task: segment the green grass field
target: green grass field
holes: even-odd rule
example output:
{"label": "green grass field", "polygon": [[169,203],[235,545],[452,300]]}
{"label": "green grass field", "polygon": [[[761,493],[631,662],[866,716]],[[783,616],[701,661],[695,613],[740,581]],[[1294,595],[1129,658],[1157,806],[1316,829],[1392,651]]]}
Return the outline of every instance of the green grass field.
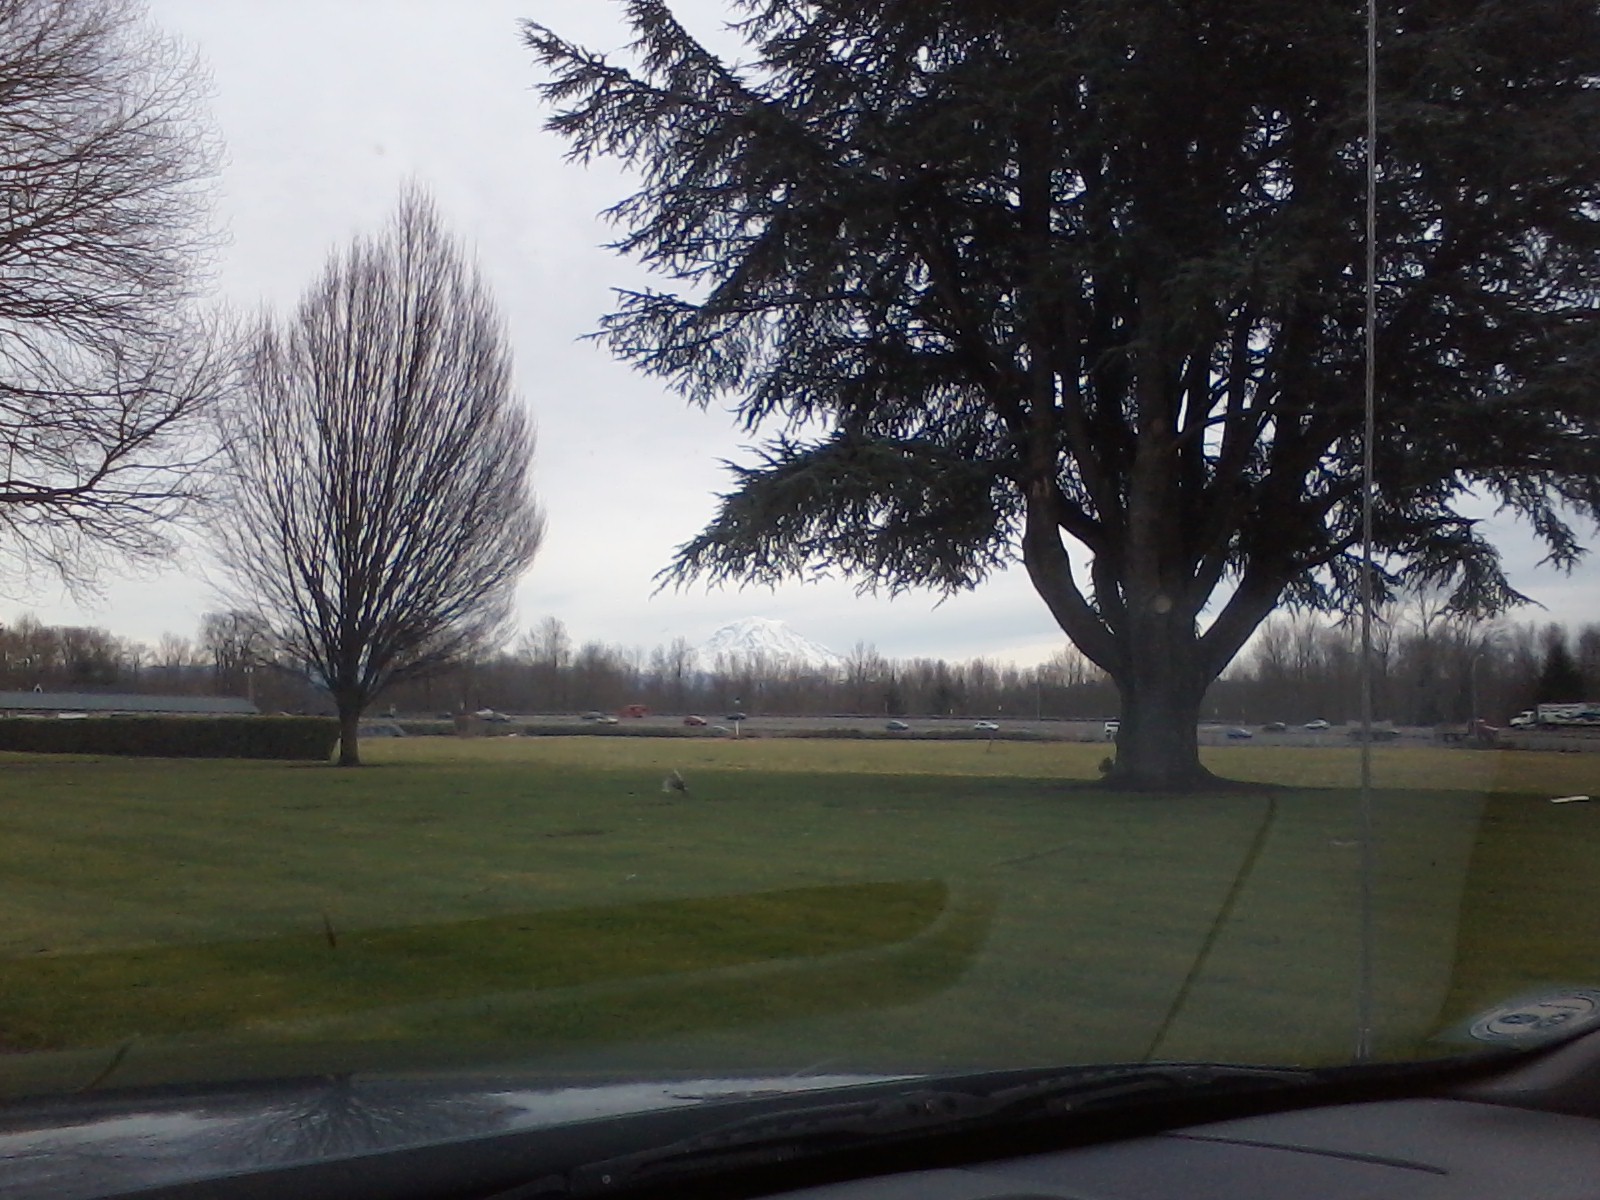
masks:
{"label": "green grass field", "polygon": [[[362,771],[300,765],[4,756],[0,771],[0,1051],[0,1089],[15,1092],[197,1076],[482,1061],[616,1068],[884,1069],[1164,1057],[1337,1062],[1353,1041],[1357,876],[1356,751],[1247,747],[1210,751],[1213,770],[1278,788],[1192,797],[1115,796],[1087,787],[1105,747],[1062,744],[556,738],[371,742]],[[1449,1052],[1438,1036],[1484,1005],[1545,983],[1600,983],[1600,917],[1585,897],[1600,860],[1600,804],[1548,805],[1551,795],[1600,791],[1600,756],[1377,748],[1379,846],[1377,1002],[1379,1045],[1392,1055]],[[673,768],[689,781],[688,795],[664,795],[660,781]]]}

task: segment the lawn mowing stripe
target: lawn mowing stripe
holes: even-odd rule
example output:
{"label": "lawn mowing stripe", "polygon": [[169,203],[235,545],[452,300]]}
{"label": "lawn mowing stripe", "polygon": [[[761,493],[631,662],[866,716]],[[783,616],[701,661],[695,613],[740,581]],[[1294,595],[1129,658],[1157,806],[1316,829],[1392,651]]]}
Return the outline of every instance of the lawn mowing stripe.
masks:
{"label": "lawn mowing stripe", "polygon": [[942,883],[858,885],[530,913],[469,921],[345,933],[332,948],[312,929],[299,936],[17,959],[4,964],[5,988],[0,994],[0,1043],[44,1050],[116,1042],[129,1037],[181,1036],[261,1023],[296,1023],[355,1011],[537,988],[552,988],[771,960],[812,957],[907,939],[934,920],[947,902]]}

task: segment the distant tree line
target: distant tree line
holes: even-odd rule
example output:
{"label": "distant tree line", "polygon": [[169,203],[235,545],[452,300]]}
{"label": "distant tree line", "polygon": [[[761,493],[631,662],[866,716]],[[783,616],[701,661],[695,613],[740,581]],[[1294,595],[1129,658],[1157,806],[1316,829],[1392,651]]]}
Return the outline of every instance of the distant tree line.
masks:
{"label": "distant tree line", "polygon": [[255,698],[265,711],[319,712],[324,702],[323,695],[303,675],[273,661],[258,630],[237,613],[207,613],[195,638],[168,632],[153,643],[117,636],[100,627],[50,626],[29,615],[0,627],[0,689],[23,691],[133,692],[164,695],[230,695]]}
{"label": "distant tree line", "polygon": [[[1600,624],[1588,623],[1573,631],[1561,624],[1477,622],[1452,616],[1425,600],[1393,614],[1375,627],[1374,712],[1380,719],[1402,725],[1462,724],[1475,717],[1500,725],[1516,712],[1544,703],[1600,698]],[[1318,717],[1338,723],[1357,719],[1359,711],[1359,639],[1354,627],[1281,614],[1265,624],[1245,656],[1212,690],[1207,714],[1223,720],[1300,722]]]}
{"label": "distant tree line", "polygon": [[[724,717],[736,708],[751,714],[1096,719],[1118,715],[1114,685],[1069,645],[1039,666],[1022,667],[986,660],[892,659],[859,642],[838,670],[826,671],[758,655],[703,660],[684,637],[647,650],[592,641],[575,644],[562,621],[550,616],[529,629],[512,647],[394,686],[375,712],[440,717],[487,708],[518,714],[612,712],[639,703],[656,712]],[[1384,721],[1407,725],[1463,724],[1475,714],[1495,724],[1534,704],[1600,698],[1600,625],[1479,623],[1452,617],[1425,595],[1389,611],[1378,627],[1374,668],[1375,712]],[[50,627],[28,616],[0,628],[0,688],[237,695],[253,698],[264,711],[333,712],[333,702],[311,669],[284,658],[249,616],[236,612],[206,613],[194,638],[165,633],[154,645],[117,637],[100,628]],[[1268,621],[1240,663],[1212,687],[1202,717],[1249,724],[1322,718],[1338,723],[1357,719],[1359,678],[1356,631],[1321,619],[1284,613]]]}
{"label": "distant tree line", "polygon": [[[516,713],[612,712],[632,703],[661,712],[718,716],[737,708],[753,714],[1000,715],[1023,717],[1096,717],[1115,710],[1115,689],[1076,652],[1066,647],[1047,663],[1025,668],[982,660],[890,659],[868,644],[857,644],[840,671],[825,671],[762,656],[719,656],[704,663],[686,638],[647,650],[595,642],[574,643],[560,619],[546,618],[505,651],[472,659],[389,689],[376,711],[440,716],[487,708]],[[195,638],[166,633],[154,644],[118,637],[103,629],[48,626],[29,616],[0,628],[0,688],[236,695],[252,697],[266,711],[333,712],[332,700],[311,669],[284,657],[248,615],[235,612],[206,613]]]}
{"label": "distant tree line", "polygon": [[395,689],[389,698],[399,711],[448,712],[486,707],[514,713],[614,712],[629,704],[642,704],[656,712],[724,717],[734,710],[766,715],[1009,716],[1032,718],[1094,717],[1115,710],[1115,691],[1104,677],[1070,646],[1039,667],[1020,667],[977,659],[958,663],[929,658],[893,659],[860,642],[832,672],[765,655],[720,655],[705,661],[685,638],[646,650],[591,641],[576,645],[559,619],[546,617],[508,651]]}

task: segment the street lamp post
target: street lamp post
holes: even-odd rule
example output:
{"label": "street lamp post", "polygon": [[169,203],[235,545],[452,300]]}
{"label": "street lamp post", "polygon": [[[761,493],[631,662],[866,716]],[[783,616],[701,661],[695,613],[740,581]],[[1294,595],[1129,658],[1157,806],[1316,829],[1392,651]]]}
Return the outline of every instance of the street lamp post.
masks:
{"label": "street lamp post", "polygon": [[1474,732],[1479,718],[1478,709],[1478,698],[1476,677],[1478,663],[1483,653],[1481,646],[1473,655],[1469,662],[1469,726]]}
{"label": "street lamp post", "polygon": [[1476,735],[1481,714],[1479,710],[1479,700],[1477,680],[1477,670],[1480,659],[1490,650],[1494,648],[1498,640],[1496,631],[1492,630],[1480,639],[1478,646],[1469,661],[1469,703],[1471,710],[1469,721],[1469,732]]}

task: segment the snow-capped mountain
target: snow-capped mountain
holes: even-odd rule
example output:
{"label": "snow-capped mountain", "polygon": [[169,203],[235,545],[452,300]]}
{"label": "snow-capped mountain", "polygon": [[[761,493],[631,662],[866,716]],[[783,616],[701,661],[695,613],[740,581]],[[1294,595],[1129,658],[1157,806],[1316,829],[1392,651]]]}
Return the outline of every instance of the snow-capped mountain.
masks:
{"label": "snow-capped mountain", "polygon": [[844,659],[825,647],[803,636],[778,619],[751,617],[733,622],[717,630],[697,649],[701,669],[712,668],[719,655],[731,658],[762,658],[769,661],[798,665],[817,670],[834,670],[843,666]]}

